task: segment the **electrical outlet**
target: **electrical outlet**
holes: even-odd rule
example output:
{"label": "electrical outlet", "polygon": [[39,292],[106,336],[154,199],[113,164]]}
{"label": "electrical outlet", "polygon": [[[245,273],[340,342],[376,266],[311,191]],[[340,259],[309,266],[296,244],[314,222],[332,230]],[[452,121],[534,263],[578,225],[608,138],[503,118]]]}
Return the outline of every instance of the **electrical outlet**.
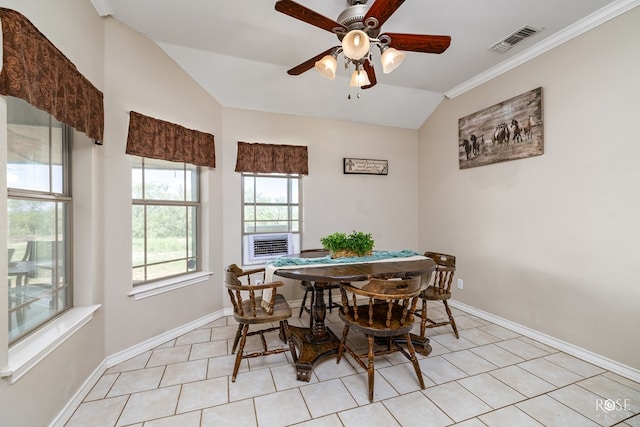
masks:
{"label": "electrical outlet", "polygon": [[463,289],[463,279],[459,278],[457,280],[457,285],[458,289]]}

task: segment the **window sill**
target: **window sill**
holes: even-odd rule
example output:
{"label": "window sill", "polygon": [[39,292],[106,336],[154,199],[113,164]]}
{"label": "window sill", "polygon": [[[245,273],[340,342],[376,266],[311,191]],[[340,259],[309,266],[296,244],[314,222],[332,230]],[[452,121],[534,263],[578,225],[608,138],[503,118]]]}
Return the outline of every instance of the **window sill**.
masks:
{"label": "window sill", "polygon": [[0,377],[8,377],[9,382],[13,384],[71,336],[78,330],[92,319],[95,312],[102,306],[100,305],[73,308],[50,322],[34,333],[10,348],[8,352],[8,366],[0,371]]}
{"label": "window sill", "polygon": [[135,286],[133,290],[128,295],[136,300],[142,299],[168,292],[184,287],[189,286],[203,282],[209,279],[209,277],[213,275],[213,272],[202,272],[192,273],[168,279],[162,280],[147,284]]}

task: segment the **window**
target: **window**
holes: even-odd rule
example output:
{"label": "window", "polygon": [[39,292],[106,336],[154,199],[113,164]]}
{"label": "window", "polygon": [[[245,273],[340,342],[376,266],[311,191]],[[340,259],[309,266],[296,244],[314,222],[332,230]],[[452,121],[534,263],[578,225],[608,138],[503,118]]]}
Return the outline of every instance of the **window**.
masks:
{"label": "window", "polygon": [[132,174],[132,260],[134,285],[179,275],[200,270],[199,243],[198,236],[200,214],[199,183],[199,167],[187,163],[175,162],[132,156],[133,161]]}
{"label": "window", "polygon": [[72,204],[70,184],[71,158],[71,129],[48,114],[17,98],[7,97],[7,185],[8,189],[7,214],[9,264],[8,268],[9,342],[13,343],[68,309],[72,306],[71,247],[72,224],[71,220]]}
{"label": "window", "polygon": [[299,252],[301,226],[300,175],[274,174],[260,174],[242,173],[243,211],[243,261],[245,265],[261,263],[279,256]]}

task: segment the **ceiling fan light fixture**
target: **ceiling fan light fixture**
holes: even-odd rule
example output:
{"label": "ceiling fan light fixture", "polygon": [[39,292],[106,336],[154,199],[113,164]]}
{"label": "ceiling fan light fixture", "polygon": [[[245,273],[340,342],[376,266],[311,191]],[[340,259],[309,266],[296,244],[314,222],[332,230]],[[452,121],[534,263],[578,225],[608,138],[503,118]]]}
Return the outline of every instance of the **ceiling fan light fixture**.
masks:
{"label": "ceiling fan light fixture", "polygon": [[350,81],[350,87],[359,87],[366,86],[371,84],[367,72],[363,69],[358,66],[352,74]]}
{"label": "ceiling fan light fixture", "polygon": [[337,64],[337,58],[333,55],[326,55],[320,60],[315,62],[315,67],[318,72],[324,77],[330,80],[334,80],[336,72]]}
{"label": "ceiling fan light fixture", "polygon": [[344,55],[353,60],[359,60],[369,53],[370,45],[369,37],[364,31],[358,30],[350,30],[344,37],[342,41],[342,46]]}
{"label": "ceiling fan light fixture", "polygon": [[403,60],[405,58],[406,54],[395,49],[387,47],[382,50],[381,59],[383,73],[387,74],[391,72],[399,66]]}

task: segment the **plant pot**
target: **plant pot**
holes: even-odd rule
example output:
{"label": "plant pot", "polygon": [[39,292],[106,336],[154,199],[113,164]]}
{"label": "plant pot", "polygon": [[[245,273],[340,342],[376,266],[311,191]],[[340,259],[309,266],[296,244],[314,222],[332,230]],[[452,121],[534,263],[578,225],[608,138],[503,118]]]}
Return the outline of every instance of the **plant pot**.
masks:
{"label": "plant pot", "polygon": [[331,254],[331,258],[353,257],[363,256],[367,256],[372,254],[372,250],[367,252],[362,255],[358,255],[356,252],[344,250],[341,250],[337,251],[332,251]]}

